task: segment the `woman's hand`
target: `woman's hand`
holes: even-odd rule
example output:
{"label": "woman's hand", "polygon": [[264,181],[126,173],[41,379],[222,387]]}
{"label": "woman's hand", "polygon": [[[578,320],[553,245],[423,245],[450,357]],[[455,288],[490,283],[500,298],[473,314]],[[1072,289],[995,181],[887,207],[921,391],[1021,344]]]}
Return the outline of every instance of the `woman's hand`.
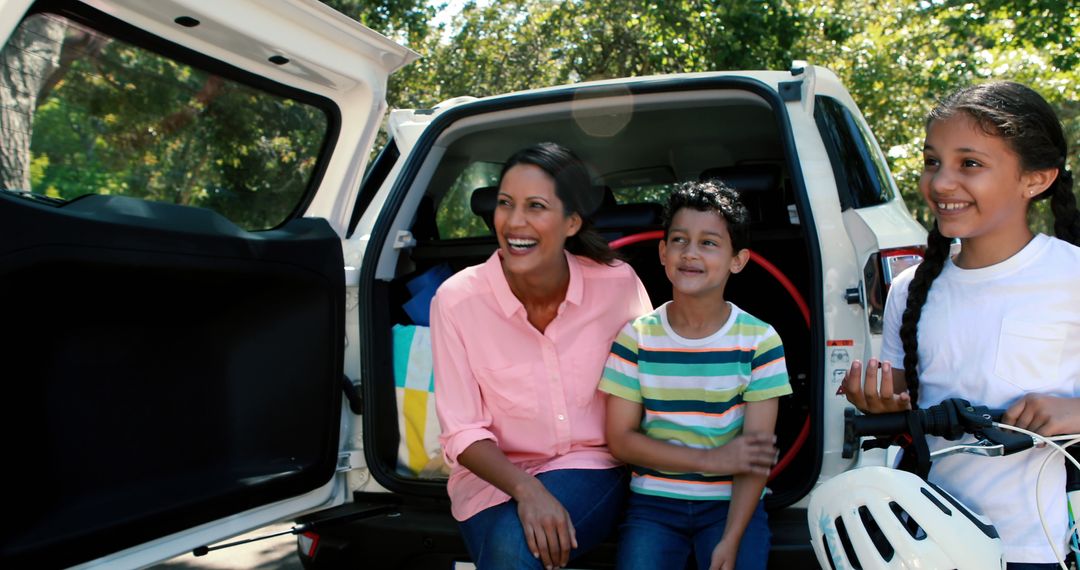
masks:
{"label": "woman's hand", "polygon": [[[907,392],[902,370],[893,369],[890,361],[880,362],[873,358],[868,361],[865,371],[861,362],[857,360],[853,362],[843,381],[842,387],[847,400],[865,413],[885,413],[903,411],[911,409],[910,397]],[[879,370],[881,374],[880,389],[878,381]]]}
{"label": "woman's hand", "polygon": [[739,546],[738,541],[730,541],[725,538],[717,544],[712,553],[709,570],[734,570]]}
{"label": "woman's hand", "polygon": [[1008,424],[1046,436],[1076,433],[1080,432],[1080,398],[1064,398],[1041,394],[1028,394],[1008,408],[1002,419],[1002,423]]}
{"label": "woman's hand", "polygon": [[518,504],[518,513],[528,547],[534,556],[540,559],[545,568],[564,567],[569,561],[571,550],[577,547],[576,534],[569,514],[562,505],[535,477],[520,493],[514,493]]}

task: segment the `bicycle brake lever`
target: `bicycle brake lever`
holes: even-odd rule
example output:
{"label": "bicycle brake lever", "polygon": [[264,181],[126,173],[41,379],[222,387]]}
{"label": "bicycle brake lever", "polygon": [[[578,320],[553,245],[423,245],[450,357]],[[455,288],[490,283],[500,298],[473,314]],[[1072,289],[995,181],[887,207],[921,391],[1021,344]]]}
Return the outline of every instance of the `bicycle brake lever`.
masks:
{"label": "bicycle brake lever", "polygon": [[998,457],[1007,454],[1004,445],[993,442],[987,439],[982,439],[973,443],[955,445],[930,453],[931,460],[943,457],[964,453],[988,457]]}
{"label": "bicycle brake lever", "polygon": [[988,428],[977,431],[976,436],[1002,446],[1004,450],[1004,455],[1008,455],[1034,447],[1035,440],[1030,436],[1021,433],[994,428]]}
{"label": "bicycle brake lever", "polygon": [[998,457],[1011,454],[1028,449],[1034,445],[1034,440],[1029,436],[1019,433],[993,428],[980,430],[976,435],[980,439],[974,443],[961,444],[941,449],[930,454],[931,460],[952,455],[964,453],[988,457]]}

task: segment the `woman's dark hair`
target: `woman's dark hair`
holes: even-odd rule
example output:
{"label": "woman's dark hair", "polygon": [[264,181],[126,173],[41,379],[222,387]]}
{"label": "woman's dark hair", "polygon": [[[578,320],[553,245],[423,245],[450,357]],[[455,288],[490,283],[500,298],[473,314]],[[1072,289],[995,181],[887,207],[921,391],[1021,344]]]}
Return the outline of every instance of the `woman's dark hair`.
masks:
{"label": "woman's dark hair", "polygon": [[507,160],[500,174],[500,184],[507,171],[514,166],[521,164],[537,166],[554,179],[556,194],[564,205],[564,215],[578,214],[582,220],[582,226],[576,234],[567,238],[565,247],[570,253],[583,256],[603,264],[611,265],[620,258],[593,226],[591,217],[601,205],[603,198],[603,189],[592,185],[590,176],[583,162],[570,150],[555,143],[545,142],[518,151]]}
{"label": "woman's dark hair", "polygon": [[[1067,145],[1061,124],[1052,107],[1034,90],[1016,82],[990,82],[961,89],[945,99],[930,113],[927,125],[963,113],[973,118],[988,135],[1002,138],[1019,158],[1022,170],[1026,172],[1056,168],[1058,173],[1053,185],[1034,199],[1050,199],[1055,222],[1055,233],[1058,238],[1080,246],[1080,216],[1073,191],[1072,173],[1066,168]],[[941,234],[935,224],[929,235],[925,259],[918,268],[909,287],[907,304],[901,320],[900,336],[904,352],[905,379],[913,402],[917,402],[919,381],[917,326],[932,283],[941,272],[948,257],[951,240]]]}
{"label": "woman's dark hair", "polygon": [[725,220],[734,252],[749,248],[749,212],[740,199],[738,192],[718,180],[700,182],[688,182],[677,185],[672,191],[665,208],[663,219],[664,236],[666,240],[674,217],[679,210],[686,208],[704,212],[714,212]]}

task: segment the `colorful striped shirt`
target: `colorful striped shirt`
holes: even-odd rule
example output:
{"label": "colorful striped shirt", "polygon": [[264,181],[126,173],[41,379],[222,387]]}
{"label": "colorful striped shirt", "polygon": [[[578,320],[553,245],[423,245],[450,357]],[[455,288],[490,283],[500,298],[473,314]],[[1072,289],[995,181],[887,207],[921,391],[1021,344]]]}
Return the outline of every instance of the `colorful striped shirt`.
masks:
{"label": "colorful striped shirt", "polygon": [[[771,326],[731,304],[731,314],[721,329],[706,338],[690,339],[680,337],[669,325],[666,305],[633,320],[623,327],[612,346],[599,387],[603,392],[642,404],[644,411],[641,427],[643,432],[650,437],[693,448],[711,448],[723,445],[742,433],[745,402],[760,401],[793,393],[788,378],[781,339]],[[691,500],[730,500],[732,476],[728,474],[662,472],[640,466],[632,466],[631,490],[643,494]]]}

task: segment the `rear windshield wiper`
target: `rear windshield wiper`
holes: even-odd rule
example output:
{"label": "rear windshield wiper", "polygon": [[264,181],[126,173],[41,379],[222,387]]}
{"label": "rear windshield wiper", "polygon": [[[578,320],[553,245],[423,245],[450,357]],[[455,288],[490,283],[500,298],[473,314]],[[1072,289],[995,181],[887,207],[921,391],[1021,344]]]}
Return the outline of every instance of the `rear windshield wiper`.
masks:
{"label": "rear windshield wiper", "polygon": [[0,188],[2,192],[19,197],[30,200],[55,206],[67,203],[67,200],[53,197],[42,194],[24,190],[17,190],[5,188]]}

